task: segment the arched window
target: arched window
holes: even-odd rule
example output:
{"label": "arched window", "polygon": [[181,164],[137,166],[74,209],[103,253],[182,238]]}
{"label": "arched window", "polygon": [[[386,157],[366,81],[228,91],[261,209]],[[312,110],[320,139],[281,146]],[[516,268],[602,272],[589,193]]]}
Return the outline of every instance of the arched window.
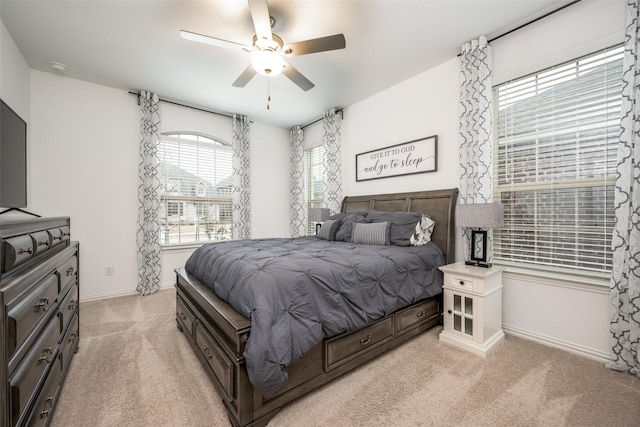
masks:
{"label": "arched window", "polygon": [[159,175],[161,187],[161,227],[160,244],[166,246],[185,245],[204,242],[231,239],[232,231],[232,147],[224,142],[203,134],[183,132],[162,133],[158,148],[159,166]]}

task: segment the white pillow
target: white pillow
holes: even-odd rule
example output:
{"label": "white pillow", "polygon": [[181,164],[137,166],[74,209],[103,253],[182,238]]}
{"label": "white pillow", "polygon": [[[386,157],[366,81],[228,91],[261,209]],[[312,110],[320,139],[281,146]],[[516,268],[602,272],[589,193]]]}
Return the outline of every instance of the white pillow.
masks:
{"label": "white pillow", "polygon": [[410,239],[410,244],[413,246],[418,246],[423,245],[430,241],[431,241],[431,236],[435,226],[435,222],[429,218],[429,216],[423,214],[421,219],[416,225],[415,230],[413,234]]}

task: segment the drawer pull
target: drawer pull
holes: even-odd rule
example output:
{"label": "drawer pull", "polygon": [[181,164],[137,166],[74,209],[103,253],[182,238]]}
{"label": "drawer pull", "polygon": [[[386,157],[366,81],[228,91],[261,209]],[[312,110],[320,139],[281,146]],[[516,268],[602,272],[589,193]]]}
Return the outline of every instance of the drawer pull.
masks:
{"label": "drawer pull", "polygon": [[[47,347],[43,349],[41,357],[37,359],[38,363],[44,362],[45,360],[48,364],[49,363],[51,362],[52,348],[53,347]],[[49,353],[49,356],[46,356],[47,353]]]}
{"label": "drawer pull", "polygon": [[68,305],[67,308],[68,311],[72,311],[74,310],[76,306],[76,302],[75,300],[71,300]]}
{"label": "drawer pull", "polygon": [[29,248],[25,249],[19,249],[18,248],[17,253],[20,254],[26,253],[31,254],[33,253],[33,249],[32,248]]}
{"label": "drawer pull", "polygon": [[69,337],[68,342],[72,343],[73,342],[74,342],[76,338],[76,334],[75,333],[71,333]]}
{"label": "drawer pull", "polygon": [[37,241],[37,246],[49,246],[49,241]]}
{"label": "drawer pull", "polygon": [[366,338],[367,339],[362,339],[361,337],[360,341],[361,345],[366,345],[370,343],[372,335],[369,333]]}
{"label": "drawer pull", "polygon": [[47,311],[49,307],[49,298],[45,296],[35,305],[34,306],[36,312],[39,311],[39,310],[41,307],[43,311]]}
{"label": "drawer pull", "polygon": [[44,403],[47,405],[49,405],[49,408],[40,412],[40,418],[47,418],[51,412],[53,400],[53,396],[48,396]]}
{"label": "drawer pull", "polygon": [[66,271],[66,276],[69,276],[73,275],[74,271],[74,268],[73,267],[69,267]]}
{"label": "drawer pull", "polygon": [[417,318],[420,319],[424,318],[426,316],[426,312],[423,308],[421,311],[416,314]]}
{"label": "drawer pull", "polygon": [[203,350],[203,351],[208,358],[211,359],[212,359],[213,355],[209,349],[210,348],[206,347]]}
{"label": "drawer pull", "polygon": [[180,311],[179,316],[182,320],[182,321],[186,322],[187,318],[187,317],[182,311],[181,313]]}
{"label": "drawer pull", "polygon": [[459,283],[460,285],[464,285],[465,284],[464,280],[460,280]]}

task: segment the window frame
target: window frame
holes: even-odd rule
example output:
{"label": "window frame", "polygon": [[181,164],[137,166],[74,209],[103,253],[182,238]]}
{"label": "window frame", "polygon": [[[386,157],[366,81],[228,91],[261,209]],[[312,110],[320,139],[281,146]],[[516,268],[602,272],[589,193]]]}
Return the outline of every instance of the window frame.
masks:
{"label": "window frame", "polygon": [[[227,180],[231,183],[232,177],[232,146],[223,140],[203,133],[187,131],[163,132],[158,143],[159,179],[161,188],[160,201],[160,234],[158,238],[162,250],[170,250],[197,247],[209,242],[231,239],[233,226],[231,185],[230,184],[228,196],[212,195],[210,194],[220,182]],[[179,153],[182,148],[193,149],[198,153],[195,158],[195,164],[186,165],[182,168],[179,160],[171,165],[182,170],[185,177],[170,177],[174,182],[170,185],[163,183],[163,145],[168,142],[175,144],[175,148]],[[217,163],[217,152],[213,155],[216,160],[210,173],[213,183],[203,177],[198,175],[198,171],[187,171],[184,167],[198,168],[202,167],[202,159],[199,152],[200,148],[211,149],[215,151],[227,152],[225,161],[221,164]],[[174,223],[170,223],[166,214],[170,205],[179,203],[178,215],[172,215]],[[214,222],[201,215],[202,209],[214,209],[218,219]],[[188,185],[193,188],[193,194],[179,194],[184,185],[181,181],[185,179],[189,181]],[[173,227],[173,237],[167,241],[169,227]],[[182,219],[189,215],[193,216],[192,220]],[[211,238],[213,236],[222,236],[222,239]],[[220,178],[218,177],[228,173],[228,177]],[[170,187],[174,190],[169,192],[164,191]],[[193,228],[192,232],[188,232],[188,228]],[[203,208],[202,204],[209,204]],[[210,193],[204,196],[197,194],[205,194]],[[177,242],[171,241],[177,238]]]}
{"label": "window frame", "polygon": [[[320,208],[324,207],[324,190],[326,171],[326,149],[321,143],[304,149],[304,156],[305,202],[307,212],[312,208]],[[316,235],[315,225],[309,220],[307,214],[307,220],[306,227],[307,235]],[[319,182],[322,188],[320,194],[314,191],[313,182]],[[320,177],[319,181],[313,179],[314,174]]]}
{"label": "window frame", "polygon": [[[501,182],[504,165],[501,156],[501,142],[505,137],[500,134],[501,129],[500,114],[500,88],[531,78],[535,79],[545,74],[584,61],[609,54],[613,57],[617,55],[622,56],[622,45],[615,45],[544,69],[497,85],[493,86],[494,102],[494,130],[493,165],[494,169],[493,182],[494,201],[503,202],[502,194],[532,192],[535,199],[543,192],[576,191],[575,199],[579,203],[578,188],[593,189],[601,187],[607,188],[603,192],[605,225],[592,227],[601,233],[597,245],[592,243],[592,247],[599,247],[605,255],[603,263],[589,265],[581,261],[585,253],[597,253],[593,248],[580,252],[580,242],[573,243],[576,261],[572,263],[561,259],[558,254],[554,252],[555,248],[541,249],[537,245],[532,260],[525,260],[523,256],[507,256],[503,244],[506,240],[505,235],[509,233],[509,226],[515,224],[513,218],[509,217],[508,207],[505,205],[505,228],[493,230],[494,254],[494,262],[498,264],[512,266],[520,268],[539,270],[543,269],[548,272],[577,274],[604,278],[608,276],[612,267],[612,261],[610,241],[614,223],[607,218],[613,213],[614,203],[613,187],[615,186],[615,171],[616,149],[611,153],[605,153],[604,162],[599,159],[591,159],[591,165],[599,161],[606,164],[605,169],[606,173],[599,177],[584,177],[572,179],[540,179],[537,174],[534,182]],[[543,206],[534,205],[534,223],[529,230],[533,233],[536,245],[540,240],[539,236],[544,233],[555,232],[553,225],[545,227],[539,225],[537,221]],[[573,229],[576,236],[584,232],[579,218],[584,213],[577,204],[574,211],[575,224],[567,229]],[[617,146],[619,132],[616,132],[615,141],[611,142],[607,132],[609,120],[605,119],[603,128],[605,136],[600,140],[606,143],[601,145],[606,149],[613,145]],[[539,146],[540,135],[544,132],[532,132],[536,140],[535,167],[538,172],[538,164],[545,158],[540,155]],[[577,136],[575,153],[579,153],[579,142],[589,138]],[[597,106],[599,110],[607,111],[609,102],[604,103],[600,102]],[[542,255],[546,255],[548,250],[549,262],[541,261]],[[557,215],[557,205],[551,204],[553,215]],[[522,241],[512,242],[513,252]],[[532,112],[539,112],[541,107],[538,103]],[[528,169],[523,168],[519,170],[524,177]],[[524,251],[529,248],[523,245],[519,250]],[[608,163],[613,161],[614,167],[609,167]],[[581,92],[575,98],[580,101]],[[556,136],[560,133],[556,130],[552,135]],[[579,176],[581,171],[577,170],[575,175]],[[615,87],[617,82],[608,86]],[[611,109],[615,114],[616,106]],[[607,85],[607,76],[603,85]],[[550,144],[562,144],[555,141]],[[576,129],[576,136],[581,134]],[[551,113],[555,117],[558,113]],[[567,242],[560,240],[560,244]],[[579,72],[579,64],[576,71]]]}

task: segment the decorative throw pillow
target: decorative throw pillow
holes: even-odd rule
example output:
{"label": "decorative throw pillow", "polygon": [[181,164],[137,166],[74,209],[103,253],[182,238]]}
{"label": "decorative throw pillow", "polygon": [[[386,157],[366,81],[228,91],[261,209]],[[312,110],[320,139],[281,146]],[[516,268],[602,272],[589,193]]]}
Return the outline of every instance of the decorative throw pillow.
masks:
{"label": "decorative throw pillow", "polygon": [[389,221],[391,223],[390,232],[390,244],[398,246],[410,246],[410,240],[415,231],[416,224],[420,222],[422,214],[418,212],[392,212],[370,211],[367,216],[367,221],[372,223],[385,222]]}
{"label": "decorative throw pillow", "polygon": [[390,222],[379,222],[377,223],[355,223],[353,228],[352,237],[352,242],[357,243],[373,245],[390,245],[389,236],[390,228]]}
{"label": "decorative throw pillow", "polygon": [[435,227],[435,223],[430,217],[426,215],[422,215],[421,221],[416,225],[414,234],[412,235],[410,240],[412,246],[418,246],[423,245],[430,241],[431,241],[431,236]]}
{"label": "decorative throw pillow", "polygon": [[338,220],[325,220],[320,229],[317,236],[318,238],[331,241],[335,240],[336,233],[339,228],[341,222],[338,218]]}
{"label": "decorative throw pillow", "polygon": [[347,213],[338,213],[333,215],[328,219],[334,220],[339,219],[341,222],[339,227],[336,233],[335,240],[338,241],[351,242],[353,224],[357,222],[362,223],[366,222],[366,218],[367,212],[351,212]]}

